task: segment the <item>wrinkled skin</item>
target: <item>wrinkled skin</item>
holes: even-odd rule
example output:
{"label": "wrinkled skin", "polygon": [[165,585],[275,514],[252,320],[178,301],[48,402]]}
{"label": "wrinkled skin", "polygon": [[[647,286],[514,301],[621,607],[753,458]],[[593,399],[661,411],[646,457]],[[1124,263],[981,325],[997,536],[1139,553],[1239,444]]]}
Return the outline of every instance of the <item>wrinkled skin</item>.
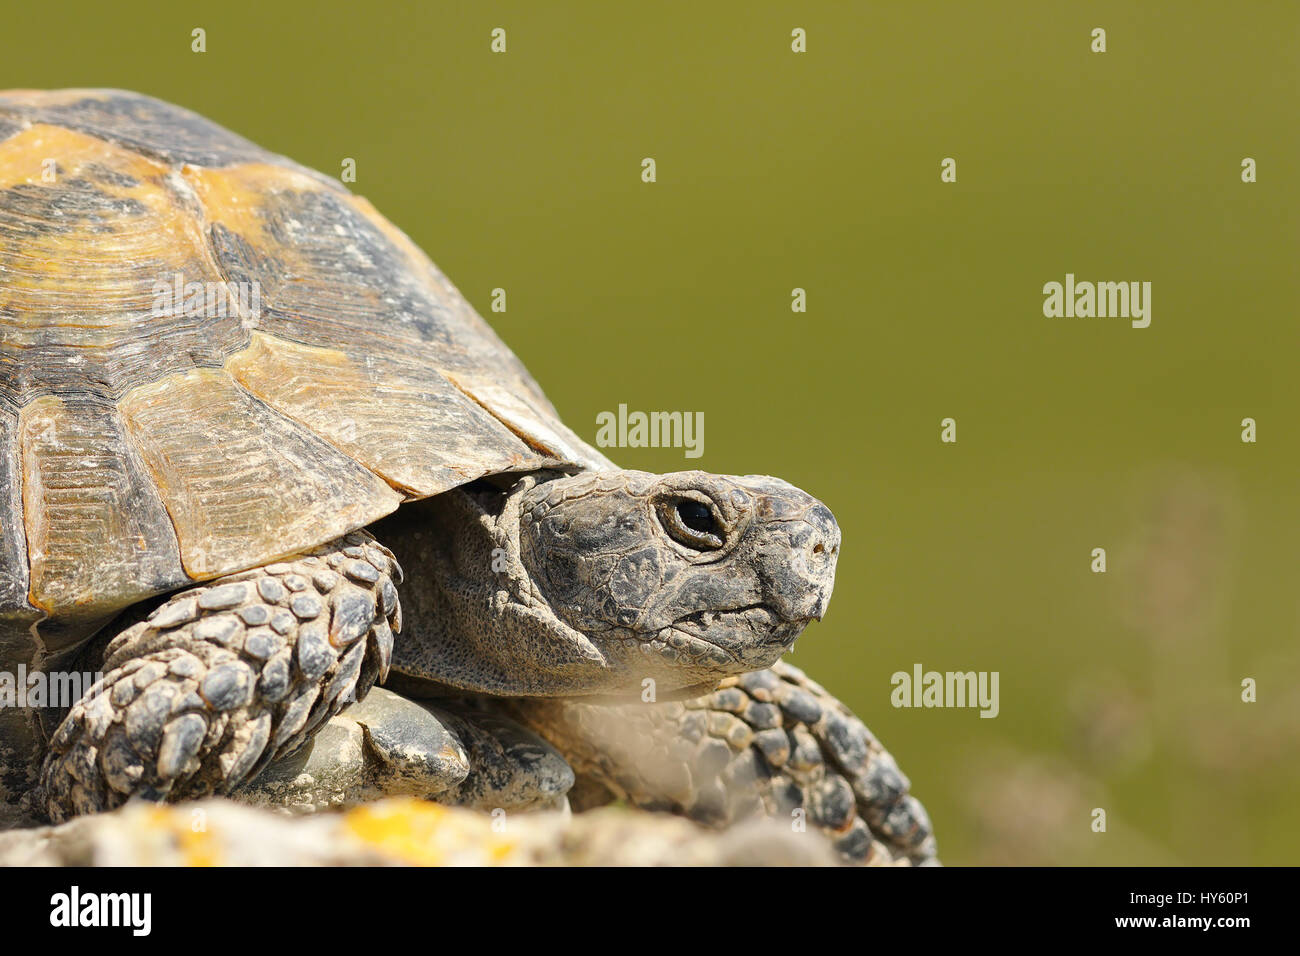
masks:
{"label": "wrinkled skin", "polygon": [[[808,494],[778,479],[755,476],[742,478],[687,472],[662,476],[627,471],[612,477],[583,475],[540,484],[523,496],[520,547],[530,575],[562,621],[596,640],[635,646],[663,664],[662,675],[679,665],[707,679],[767,667],[782,655],[810,620],[821,618],[830,599],[840,538],[832,512]],[[683,504],[702,518],[702,532],[686,526],[679,513]]]}

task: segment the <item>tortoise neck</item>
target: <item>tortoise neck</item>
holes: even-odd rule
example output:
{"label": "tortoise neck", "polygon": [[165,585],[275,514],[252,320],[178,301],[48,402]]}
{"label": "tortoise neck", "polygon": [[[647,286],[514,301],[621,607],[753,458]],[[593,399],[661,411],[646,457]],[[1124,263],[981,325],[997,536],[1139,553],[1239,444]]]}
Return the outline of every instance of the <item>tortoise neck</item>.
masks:
{"label": "tortoise neck", "polygon": [[427,683],[430,694],[445,693],[447,688],[484,694],[514,696],[555,696],[588,692],[603,684],[608,666],[597,648],[582,634],[559,620],[533,583],[519,556],[520,505],[529,490],[550,475],[529,473],[506,491],[491,483],[474,483],[405,507],[371,528],[378,538],[393,550],[407,575],[400,595],[404,626],[396,641],[392,668],[409,692],[411,681]]}

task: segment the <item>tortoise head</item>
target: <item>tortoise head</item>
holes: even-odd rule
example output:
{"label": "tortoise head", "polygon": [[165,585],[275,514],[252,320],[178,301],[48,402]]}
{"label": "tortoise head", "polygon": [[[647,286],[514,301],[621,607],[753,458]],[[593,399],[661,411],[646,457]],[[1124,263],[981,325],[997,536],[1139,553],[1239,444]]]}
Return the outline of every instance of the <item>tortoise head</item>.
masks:
{"label": "tortoise head", "polygon": [[569,475],[545,471],[476,483],[404,509],[375,528],[409,572],[401,600],[406,623],[394,649],[394,669],[399,675],[473,691],[514,696],[642,695],[652,679],[656,696],[715,684],[721,678],[771,666],[786,652],[809,621],[823,616],[831,594],[841,534],[831,513],[821,502],[784,481],[764,476],[722,476],[692,471],[663,475],[611,470]]}
{"label": "tortoise head", "polygon": [[781,480],[763,476],[724,476],[695,471],[656,475],[632,470],[578,475],[536,484],[522,496],[519,524],[519,551],[528,576],[562,622],[587,636],[609,661],[617,661],[630,675],[654,678],[659,685],[683,687],[769,666],[788,650],[807,623],[824,615],[832,590],[841,534],[831,511],[817,499]]}

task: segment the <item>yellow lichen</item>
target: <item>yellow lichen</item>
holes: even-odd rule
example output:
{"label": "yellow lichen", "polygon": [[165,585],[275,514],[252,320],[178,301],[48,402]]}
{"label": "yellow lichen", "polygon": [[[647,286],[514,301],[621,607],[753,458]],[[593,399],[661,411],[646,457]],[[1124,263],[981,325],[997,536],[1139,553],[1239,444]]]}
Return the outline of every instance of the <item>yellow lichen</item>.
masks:
{"label": "yellow lichen", "polygon": [[350,835],[399,862],[423,866],[500,864],[508,861],[517,848],[516,843],[493,831],[488,821],[479,815],[412,798],[395,798],[355,808],[343,815],[343,826]]}
{"label": "yellow lichen", "polygon": [[221,866],[221,853],[218,841],[210,834],[205,826],[195,828],[193,814],[175,807],[159,805],[145,809],[142,824],[144,829],[167,834],[176,844],[185,865],[195,867]]}

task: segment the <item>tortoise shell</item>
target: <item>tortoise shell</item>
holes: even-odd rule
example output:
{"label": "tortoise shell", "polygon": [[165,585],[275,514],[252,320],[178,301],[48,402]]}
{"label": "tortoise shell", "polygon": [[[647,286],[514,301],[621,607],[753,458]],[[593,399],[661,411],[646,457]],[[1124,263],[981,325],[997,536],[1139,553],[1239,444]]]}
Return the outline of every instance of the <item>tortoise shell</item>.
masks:
{"label": "tortoise shell", "polygon": [[120,90],[0,91],[0,658],[37,660],[74,646],[117,611],[143,598],[308,549],[390,513],[405,499],[430,496],[484,475],[553,466],[598,467],[609,463],[566,428],[523,366],[426,256],[369,204],[330,178],[275,155],[184,109]]}

